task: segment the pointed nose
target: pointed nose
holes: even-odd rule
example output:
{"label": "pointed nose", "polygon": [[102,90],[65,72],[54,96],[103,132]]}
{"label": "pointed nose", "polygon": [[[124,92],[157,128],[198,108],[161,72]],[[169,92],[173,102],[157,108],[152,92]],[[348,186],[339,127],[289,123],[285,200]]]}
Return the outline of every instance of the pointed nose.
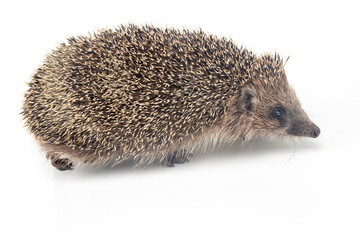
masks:
{"label": "pointed nose", "polygon": [[320,134],[320,128],[316,126],[314,126],[310,133],[310,136],[313,138],[317,138]]}

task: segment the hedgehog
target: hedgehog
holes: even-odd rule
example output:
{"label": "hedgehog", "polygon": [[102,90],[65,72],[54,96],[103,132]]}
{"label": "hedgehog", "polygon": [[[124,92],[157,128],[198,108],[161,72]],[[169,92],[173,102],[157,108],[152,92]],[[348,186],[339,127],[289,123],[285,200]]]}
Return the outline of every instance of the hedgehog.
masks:
{"label": "hedgehog", "polygon": [[37,69],[29,83],[22,109],[25,125],[38,142],[53,166],[60,170],[74,169],[75,164],[99,167],[112,166],[127,162],[136,166],[163,165],[167,166],[187,162],[190,156],[207,152],[219,146],[230,146],[239,140],[245,142],[260,137],[319,137],[320,129],[312,122],[304,111],[293,89],[288,83],[284,68],[285,63],[278,53],[257,55],[243,46],[239,47],[230,39],[206,33],[202,30],[193,30],[155,27],[151,25],[140,26],[133,24],[126,24],[113,29],[103,29],[85,36],[71,37],[46,56],[42,65]]}

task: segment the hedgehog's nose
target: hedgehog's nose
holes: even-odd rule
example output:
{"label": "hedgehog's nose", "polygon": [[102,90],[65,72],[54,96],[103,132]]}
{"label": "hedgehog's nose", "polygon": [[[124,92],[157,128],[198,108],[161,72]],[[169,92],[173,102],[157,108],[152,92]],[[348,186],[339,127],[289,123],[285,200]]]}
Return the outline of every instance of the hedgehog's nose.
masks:
{"label": "hedgehog's nose", "polygon": [[317,138],[320,134],[320,128],[316,126],[313,126],[315,127],[311,130],[310,135],[312,138]]}

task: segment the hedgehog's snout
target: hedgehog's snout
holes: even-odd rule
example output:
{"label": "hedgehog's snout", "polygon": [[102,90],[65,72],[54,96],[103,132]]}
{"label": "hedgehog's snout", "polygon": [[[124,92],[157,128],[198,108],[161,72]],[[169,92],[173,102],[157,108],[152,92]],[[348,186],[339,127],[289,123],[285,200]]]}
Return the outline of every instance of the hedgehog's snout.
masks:
{"label": "hedgehog's snout", "polygon": [[301,121],[296,121],[287,129],[287,133],[294,136],[305,137],[317,138],[320,134],[320,128],[310,121],[303,121],[299,120]]}
{"label": "hedgehog's snout", "polygon": [[311,131],[310,133],[310,137],[315,138],[317,138],[320,134],[321,130],[320,132],[320,128],[315,125]]}

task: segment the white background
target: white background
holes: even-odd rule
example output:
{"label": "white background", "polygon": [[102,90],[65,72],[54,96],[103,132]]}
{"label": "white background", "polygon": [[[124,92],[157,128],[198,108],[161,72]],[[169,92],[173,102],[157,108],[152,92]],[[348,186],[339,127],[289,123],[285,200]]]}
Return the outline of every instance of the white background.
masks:
{"label": "white background", "polygon": [[[0,49],[1,108],[0,239],[287,239],[360,239],[360,165],[359,148],[360,52],[359,43],[360,1],[245,1],[171,1],[64,1],[2,1],[0,5],[0,22],[1,26]],[[194,157],[189,163],[171,168],[158,167],[144,170],[120,169],[98,171],[80,170],[61,172],[52,167],[24,127],[19,114],[26,84],[47,53],[68,37],[128,22],[139,24],[150,23],[159,26],[201,28],[207,32],[229,37],[257,53],[278,51],[284,58],[291,56],[286,66],[287,75],[310,117],[323,130],[319,138],[279,142],[257,143],[228,153],[220,152],[201,157]]]}

